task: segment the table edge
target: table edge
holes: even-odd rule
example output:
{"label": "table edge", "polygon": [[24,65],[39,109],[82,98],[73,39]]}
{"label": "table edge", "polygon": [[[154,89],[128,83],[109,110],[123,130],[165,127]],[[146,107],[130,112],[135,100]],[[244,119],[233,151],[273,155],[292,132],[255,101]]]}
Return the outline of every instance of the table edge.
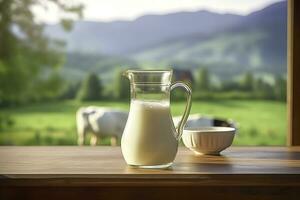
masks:
{"label": "table edge", "polygon": [[146,174],[142,175],[99,175],[95,174],[88,177],[86,175],[78,174],[59,174],[55,175],[39,174],[30,175],[26,174],[11,174],[7,175],[0,175],[0,187],[7,186],[17,186],[52,187],[60,186],[65,187],[75,187],[108,186],[133,186],[137,187],[150,186],[300,186],[300,174],[195,174],[187,174],[175,175],[171,174],[161,175]]}

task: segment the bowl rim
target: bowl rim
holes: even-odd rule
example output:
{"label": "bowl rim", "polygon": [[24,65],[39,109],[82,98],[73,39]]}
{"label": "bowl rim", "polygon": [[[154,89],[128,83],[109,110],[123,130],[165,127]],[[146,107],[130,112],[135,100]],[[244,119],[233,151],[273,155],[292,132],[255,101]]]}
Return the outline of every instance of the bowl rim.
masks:
{"label": "bowl rim", "polygon": [[200,133],[198,134],[203,133],[235,133],[236,129],[237,128],[231,127],[214,126],[210,127],[188,127],[184,128],[183,132],[194,133]]}

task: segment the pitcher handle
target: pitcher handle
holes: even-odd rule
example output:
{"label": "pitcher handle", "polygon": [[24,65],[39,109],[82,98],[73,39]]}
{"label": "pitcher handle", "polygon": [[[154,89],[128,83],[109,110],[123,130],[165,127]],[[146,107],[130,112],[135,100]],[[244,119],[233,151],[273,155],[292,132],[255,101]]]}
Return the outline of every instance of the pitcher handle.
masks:
{"label": "pitcher handle", "polygon": [[188,118],[190,111],[192,103],[191,101],[192,93],[191,88],[186,84],[182,82],[175,82],[171,85],[170,90],[171,92],[174,89],[179,87],[184,89],[187,94],[187,101],[186,105],[185,110],[181,119],[177,127],[176,128],[177,132],[177,136],[175,136],[178,141],[180,140],[183,133],[183,129],[186,122]]}

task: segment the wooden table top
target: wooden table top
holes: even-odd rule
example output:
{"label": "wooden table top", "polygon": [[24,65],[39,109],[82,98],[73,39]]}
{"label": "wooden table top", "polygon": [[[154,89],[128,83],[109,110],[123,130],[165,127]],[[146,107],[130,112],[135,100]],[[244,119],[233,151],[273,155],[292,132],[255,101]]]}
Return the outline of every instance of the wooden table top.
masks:
{"label": "wooden table top", "polygon": [[294,185],[300,185],[300,147],[232,147],[222,153],[222,156],[196,156],[190,151],[183,147],[179,148],[177,156],[173,165],[170,169],[161,170],[147,169],[136,169],[128,167],[124,161],[119,147],[67,147],[56,146],[52,147],[0,147],[0,183],[11,184],[28,184],[28,179],[33,184],[44,184],[48,185],[71,184],[75,185],[79,184],[92,185],[127,184],[176,184],[203,184],[208,185],[213,184],[266,185],[264,184],[273,185],[279,184]]}

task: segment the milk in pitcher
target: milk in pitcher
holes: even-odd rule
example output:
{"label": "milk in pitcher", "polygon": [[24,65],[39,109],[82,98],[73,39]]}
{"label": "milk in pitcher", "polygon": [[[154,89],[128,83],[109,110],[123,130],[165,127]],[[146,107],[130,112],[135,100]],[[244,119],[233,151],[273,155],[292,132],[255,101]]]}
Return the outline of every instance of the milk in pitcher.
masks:
{"label": "milk in pitcher", "polygon": [[177,151],[178,143],[176,139],[176,131],[170,113],[169,101],[147,101],[131,100],[130,111],[128,119],[121,142],[123,154],[128,164],[136,166],[142,165],[145,166],[159,165],[172,163],[175,157]]}

